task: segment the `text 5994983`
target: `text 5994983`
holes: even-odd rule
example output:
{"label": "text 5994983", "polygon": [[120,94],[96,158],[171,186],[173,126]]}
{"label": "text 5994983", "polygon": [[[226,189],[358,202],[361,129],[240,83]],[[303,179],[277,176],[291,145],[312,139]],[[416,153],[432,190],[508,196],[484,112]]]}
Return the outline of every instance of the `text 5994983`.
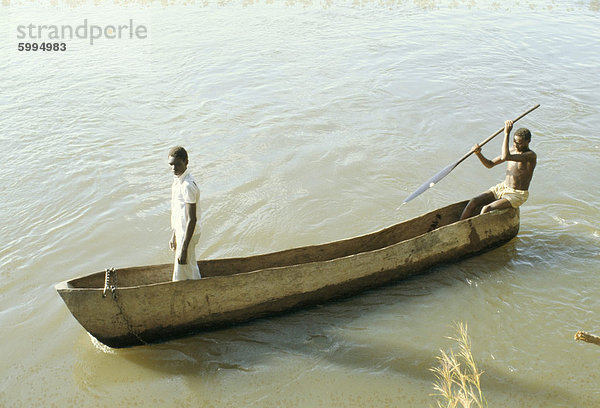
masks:
{"label": "text 5994983", "polygon": [[67,49],[66,43],[57,43],[47,42],[37,43],[35,42],[31,43],[28,42],[24,43],[18,43],[18,51],[44,51],[49,52],[62,51],[66,51]]}

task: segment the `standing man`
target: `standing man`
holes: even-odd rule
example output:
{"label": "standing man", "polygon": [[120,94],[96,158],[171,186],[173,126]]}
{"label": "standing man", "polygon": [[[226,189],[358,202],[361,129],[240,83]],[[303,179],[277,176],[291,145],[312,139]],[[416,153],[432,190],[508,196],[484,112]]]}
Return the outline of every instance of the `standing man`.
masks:
{"label": "standing man", "polygon": [[517,208],[527,200],[529,194],[528,190],[537,161],[537,155],[528,147],[531,140],[531,132],[525,128],[520,128],[515,132],[512,149],[509,149],[509,136],[513,126],[513,121],[505,121],[503,146],[501,155],[491,160],[482,155],[480,145],[475,145],[472,150],[486,168],[491,168],[503,162],[507,161],[507,168],[505,180],[484,193],[470,200],[463,212],[460,219],[462,220],[472,216],[476,208],[482,206],[481,214],[491,211],[513,207]]}
{"label": "standing man", "polygon": [[195,253],[195,248],[200,236],[200,227],[197,215],[200,192],[196,183],[187,169],[188,161],[187,151],[182,146],[176,146],[169,151],[168,162],[174,175],[172,187],[171,208],[171,220],[172,236],[169,243],[171,250],[175,251],[173,281],[191,279],[201,279]]}

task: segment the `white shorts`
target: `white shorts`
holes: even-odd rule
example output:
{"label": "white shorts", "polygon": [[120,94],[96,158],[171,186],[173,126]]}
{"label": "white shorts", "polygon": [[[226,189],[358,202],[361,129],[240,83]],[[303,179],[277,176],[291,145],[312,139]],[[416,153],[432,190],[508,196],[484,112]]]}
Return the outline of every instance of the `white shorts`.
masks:
{"label": "white shorts", "polygon": [[504,181],[489,189],[493,193],[496,200],[502,199],[503,198],[509,201],[509,202],[514,209],[522,205],[528,198],[529,192],[525,190],[517,190],[507,186]]}
{"label": "white shorts", "polygon": [[174,267],[172,279],[174,281],[192,279],[201,279],[200,273],[196,258],[195,249],[199,239],[199,235],[194,235],[190,241],[188,248],[187,259],[186,258],[187,263],[182,265],[178,263],[178,259],[180,252],[180,244],[184,239],[180,236],[176,235],[177,248],[175,252],[174,263]]}

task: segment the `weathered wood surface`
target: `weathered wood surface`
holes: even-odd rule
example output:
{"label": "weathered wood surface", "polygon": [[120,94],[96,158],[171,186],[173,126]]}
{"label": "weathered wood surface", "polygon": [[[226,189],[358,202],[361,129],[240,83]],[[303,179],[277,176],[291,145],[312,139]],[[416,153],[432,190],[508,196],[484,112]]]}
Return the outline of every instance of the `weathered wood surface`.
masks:
{"label": "weathered wood surface", "polygon": [[461,222],[457,222],[466,202],[460,202],[367,235],[330,243],[241,258],[206,260],[198,262],[203,279],[171,282],[172,264],[125,268],[117,271],[117,287],[114,298],[110,293],[103,297],[105,273],[101,272],[60,283],[55,287],[73,315],[87,331],[103,343],[111,347],[124,347],[162,341],[191,334],[202,330],[229,325],[310,305],[321,303],[333,298],[345,296],[419,273],[432,265],[455,260],[493,248],[513,238],[519,230],[519,210],[510,209],[483,214]]}
{"label": "weathered wood surface", "polygon": [[575,335],[575,340],[580,341],[582,341],[593,344],[600,345],[600,337],[594,335],[583,331],[578,331]]}

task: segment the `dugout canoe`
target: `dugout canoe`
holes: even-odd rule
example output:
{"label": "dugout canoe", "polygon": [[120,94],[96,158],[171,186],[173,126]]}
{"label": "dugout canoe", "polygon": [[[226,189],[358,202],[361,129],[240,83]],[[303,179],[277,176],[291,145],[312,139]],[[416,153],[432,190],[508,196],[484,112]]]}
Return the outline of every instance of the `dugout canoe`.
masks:
{"label": "dugout canoe", "polygon": [[457,221],[467,201],[448,206],[369,234],[339,241],[247,257],[204,260],[198,262],[203,279],[171,282],[172,264],[122,268],[111,272],[100,272],[59,283],[56,289],[73,315],[90,334],[106,345],[116,348],[159,342],[196,333],[200,331],[234,324],[307,306],[321,303],[417,274],[436,264],[454,261],[488,250],[509,241],[519,232],[519,209],[494,211],[462,221]]}

